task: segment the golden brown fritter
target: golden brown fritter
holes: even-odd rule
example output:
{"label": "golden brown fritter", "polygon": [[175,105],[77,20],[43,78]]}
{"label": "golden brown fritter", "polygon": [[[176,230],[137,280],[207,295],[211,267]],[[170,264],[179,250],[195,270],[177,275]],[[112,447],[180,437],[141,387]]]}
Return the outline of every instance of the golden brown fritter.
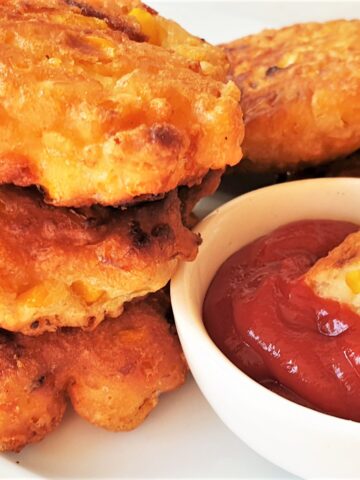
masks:
{"label": "golden brown fritter", "polygon": [[340,303],[345,304],[352,310],[360,315],[360,230],[348,236],[339,246],[334,249],[325,257],[316,262],[314,266],[309,270],[305,276],[305,281],[314,292],[318,296],[336,301]]}
{"label": "golden brown fritter", "polygon": [[242,106],[246,131],[243,146],[244,156],[251,161],[253,168],[265,170],[272,168],[279,170],[294,169],[307,165],[315,165],[347,155],[360,148],[360,20],[340,20],[323,23],[312,23],[295,25],[278,30],[266,30],[259,34],[237,40],[224,46],[231,64],[232,76],[242,92]]}
{"label": "golden brown fritter", "polygon": [[171,192],[162,200],[149,202],[123,210],[106,207],[96,207],[78,210],[55,207],[44,204],[38,192],[11,186],[1,186],[0,191],[0,328],[35,335],[64,326],[94,328],[106,316],[115,317],[121,313],[124,302],[160,289],[169,281],[180,259],[191,260],[196,256],[199,238],[183,225],[182,210],[186,210],[186,201],[180,202],[176,191]]}
{"label": "golden brown fritter", "polygon": [[[90,5],[72,0],[3,0],[0,6],[0,183],[13,183],[20,186],[39,185],[45,191],[47,201],[58,206],[88,206],[95,203],[106,205],[129,203],[135,199],[165,193],[181,185],[196,185],[209,170],[223,168],[240,160],[243,131],[238,89],[232,82],[225,84],[216,79],[225,77],[226,67],[225,54],[187,34],[179,27],[144,8],[130,9],[134,2],[129,2],[128,15],[106,16],[108,2],[92,1]],[[158,32],[158,39],[150,39],[145,32]],[[105,13],[94,9],[100,5]]]}
{"label": "golden brown fritter", "polygon": [[94,424],[112,431],[129,430],[139,425],[156,405],[160,394],[178,387],[184,382],[187,368],[177,336],[173,334],[164,316],[169,302],[156,295],[145,300],[128,304],[122,316],[115,320],[106,320],[93,332],[85,332],[80,329],[65,329],[35,337],[0,332],[0,451],[12,450],[17,451],[26,445],[40,440],[61,422],[68,397],[79,415]]}

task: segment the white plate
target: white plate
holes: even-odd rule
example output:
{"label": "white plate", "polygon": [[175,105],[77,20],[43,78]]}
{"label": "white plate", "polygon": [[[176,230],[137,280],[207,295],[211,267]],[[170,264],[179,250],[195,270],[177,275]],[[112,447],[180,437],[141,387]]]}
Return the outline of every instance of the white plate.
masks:
{"label": "white plate", "polygon": [[[7,478],[259,478],[268,479],[295,478],[266,461],[252,451],[226,428],[208,405],[192,379],[189,379],[185,387],[162,398],[159,405],[141,427],[130,433],[110,433],[91,426],[72,413],[68,413],[60,427],[40,443],[26,448],[19,454],[9,454],[0,456],[0,478]],[[360,2],[280,2],[174,1],[148,1],[162,14],[178,21],[192,32],[213,42],[224,42],[269,27],[275,27],[296,22],[337,18],[360,18]],[[227,200],[227,196],[220,193],[214,199],[203,204],[203,212]]]}

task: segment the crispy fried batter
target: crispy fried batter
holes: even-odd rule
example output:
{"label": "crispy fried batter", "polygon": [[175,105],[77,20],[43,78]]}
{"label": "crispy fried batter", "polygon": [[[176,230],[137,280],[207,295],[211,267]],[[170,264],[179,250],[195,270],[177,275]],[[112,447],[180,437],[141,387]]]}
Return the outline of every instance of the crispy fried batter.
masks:
{"label": "crispy fried batter", "polygon": [[66,329],[36,337],[29,337],[19,334],[0,333],[0,450],[19,450],[26,445],[40,440],[60,423],[65,410],[68,396],[76,412],[90,422],[112,431],[129,430],[139,425],[156,405],[160,394],[178,387],[184,382],[187,367],[177,338],[164,318],[168,300],[153,296],[145,300],[128,304],[120,319],[104,321],[95,331],[85,332],[80,329]]}
{"label": "crispy fried batter", "polygon": [[355,312],[360,315],[360,230],[350,235],[337,247],[330,252],[328,256],[322,258],[309,270],[305,276],[305,281],[318,296],[336,301],[346,305]]}
{"label": "crispy fried batter", "polygon": [[235,41],[224,46],[232,67],[232,76],[242,92],[242,106],[246,131],[243,147],[244,156],[252,162],[252,168],[263,169],[274,168],[278,170],[293,169],[306,165],[316,165],[351,153],[360,147],[360,20],[351,21],[339,20],[321,24],[315,23],[296,25],[278,30],[270,30]]}
{"label": "crispy fried batter", "polygon": [[[129,9],[135,2],[124,8],[128,15],[120,15],[122,1],[117,9],[108,2],[93,1],[88,5],[83,1],[5,0],[0,3],[0,163],[0,183],[13,183],[20,186],[39,185],[46,193],[47,201],[59,206],[88,206],[94,203],[109,205],[128,203],[140,196],[163,194],[181,185],[196,185],[210,169],[220,169],[240,161],[243,132],[238,89],[232,82],[225,84],[214,79],[225,76],[226,64],[222,53],[186,33],[178,26],[143,8]],[[142,30],[159,32],[159,45],[153,45]],[[95,10],[100,6],[105,12]],[[115,10],[110,16],[106,11]],[[219,61],[220,67],[212,67]]]}
{"label": "crispy fried batter", "polygon": [[[64,0],[69,5],[78,6],[84,15],[93,16],[104,19],[110,27],[118,24],[120,18],[127,14],[130,17],[125,20],[132,22],[136,30],[143,33],[147,37],[146,41],[157,44],[164,48],[175,52],[181,56],[198,64],[198,68],[201,72],[218,80],[224,81],[228,72],[228,62],[225,53],[219,48],[209,44],[203,40],[190,34],[174,21],[166,19],[161,16],[154,10],[138,0]],[[48,0],[41,0],[46,1],[46,5],[49,5]]]}
{"label": "crispy fried batter", "polygon": [[200,239],[183,224],[182,210],[186,210],[186,201],[180,202],[176,191],[171,192],[165,199],[146,203],[123,210],[106,207],[96,207],[76,211],[44,204],[39,193],[11,186],[1,186],[0,191],[0,327],[12,331],[19,331],[33,336],[63,326],[94,328],[107,315],[113,318],[121,313],[124,302],[160,289],[169,281],[180,259],[191,260],[195,257]]}

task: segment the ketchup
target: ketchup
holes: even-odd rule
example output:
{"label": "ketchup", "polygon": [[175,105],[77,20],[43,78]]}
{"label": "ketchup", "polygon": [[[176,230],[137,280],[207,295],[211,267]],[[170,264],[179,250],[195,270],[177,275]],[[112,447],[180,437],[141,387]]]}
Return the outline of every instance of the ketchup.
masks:
{"label": "ketchup", "polygon": [[303,276],[314,263],[343,241],[348,234],[358,230],[359,226],[347,222],[319,220],[306,220],[284,226],[244,247],[225,261],[216,274],[207,292],[203,308],[204,324],[210,336],[223,353],[239,368],[259,383],[291,400],[304,405],[339,417],[360,421],[360,317],[344,305],[317,297],[303,280]]}

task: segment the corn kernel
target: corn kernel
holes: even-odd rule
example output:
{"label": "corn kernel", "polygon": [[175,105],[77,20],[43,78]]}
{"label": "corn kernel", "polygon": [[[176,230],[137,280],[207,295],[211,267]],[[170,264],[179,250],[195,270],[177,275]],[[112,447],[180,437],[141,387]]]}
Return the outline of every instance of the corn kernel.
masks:
{"label": "corn kernel", "polygon": [[280,68],[286,68],[296,63],[298,57],[297,53],[293,52],[291,52],[286,54],[277,62],[277,66]]}
{"label": "corn kernel", "polygon": [[20,294],[17,298],[18,303],[29,308],[37,308],[46,307],[52,304],[57,302],[60,298],[59,291],[59,284],[56,282],[43,282],[27,290]]}
{"label": "corn kernel", "polygon": [[73,283],[71,287],[75,294],[82,298],[89,305],[94,303],[103,295],[104,291],[102,290],[97,289],[81,281],[77,281]]}
{"label": "corn kernel", "polygon": [[87,43],[92,46],[103,52],[107,55],[111,57],[114,57],[114,53],[115,47],[114,43],[110,40],[102,37],[92,36],[87,36],[86,39]]}
{"label": "corn kernel", "polygon": [[142,32],[149,38],[149,43],[156,45],[160,45],[163,37],[163,30],[156,20],[156,17],[155,17],[145,10],[140,8],[135,8],[130,11],[129,15],[135,18],[140,25]]}
{"label": "corn kernel", "polygon": [[49,58],[48,62],[50,65],[59,66],[63,63],[62,62],[60,58],[51,57],[53,58]]}
{"label": "corn kernel", "polygon": [[354,294],[359,294],[360,292],[360,270],[354,270],[347,273],[345,279],[347,284],[351,290]]}

